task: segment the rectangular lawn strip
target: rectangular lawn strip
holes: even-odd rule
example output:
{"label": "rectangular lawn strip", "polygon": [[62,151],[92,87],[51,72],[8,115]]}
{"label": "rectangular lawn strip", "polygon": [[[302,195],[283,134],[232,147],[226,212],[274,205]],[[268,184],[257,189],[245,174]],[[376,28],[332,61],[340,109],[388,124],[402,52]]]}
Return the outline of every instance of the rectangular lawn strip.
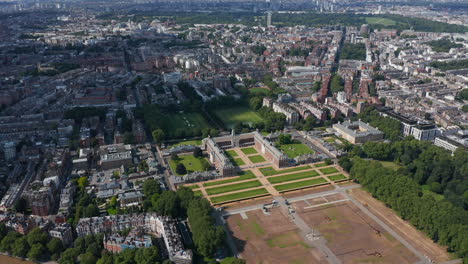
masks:
{"label": "rectangular lawn strip", "polygon": [[254,156],[248,156],[249,160],[253,163],[259,163],[264,162],[266,161],[264,157],[261,155],[256,155]]}
{"label": "rectangular lawn strip", "polygon": [[228,179],[224,180],[209,182],[203,184],[204,187],[208,187],[213,186],[224,184],[231,183],[244,180],[256,178],[256,176],[252,173],[249,170],[249,173],[247,173],[238,177]]}
{"label": "rectangular lawn strip", "polygon": [[206,189],[207,194],[210,195],[214,195],[229,192],[241,190],[251,188],[257,187],[263,185],[257,180],[253,180],[251,181],[245,182],[223,186]]}
{"label": "rectangular lawn strip", "polygon": [[228,156],[233,157],[237,157],[239,156],[237,152],[234,150],[227,150],[226,153]]}
{"label": "rectangular lawn strip", "polygon": [[326,175],[326,174],[330,174],[340,172],[334,167],[328,167],[330,168],[325,168],[319,169],[322,173]]}
{"label": "rectangular lawn strip", "polygon": [[233,161],[231,162],[233,162],[235,166],[240,166],[245,165],[245,162],[240,158],[235,158],[231,160]]}
{"label": "rectangular lawn strip", "polygon": [[194,191],[194,195],[197,196],[203,196],[203,194],[201,190],[196,190],[198,191]]}
{"label": "rectangular lawn strip", "polygon": [[262,168],[259,169],[264,176],[270,176],[280,174],[293,172],[305,170],[312,168],[311,166],[307,165],[305,166],[295,167],[293,168],[281,170],[276,170],[272,167],[268,167]]}
{"label": "rectangular lawn strip", "polygon": [[318,168],[320,167],[329,166],[324,162],[322,163],[314,164],[314,166]]}
{"label": "rectangular lawn strip", "polygon": [[216,197],[212,197],[210,198],[211,200],[214,204],[224,202],[238,200],[256,196],[268,194],[268,191],[264,188],[260,188],[258,189],[250,190],[248,191],[235,193]]}
{"label": "rectangular lawn strip", "polygon": [[256,154],[258,153],[256,149],[253,147],[249,147],[245,148],[242,148],[241,150],[245,155]]}
{"label": "rectangular lawn strip", "polygon": [[339,175],[326,176],[332,181],[337,181],[347,179],[347,177],[342,174],[337,174]]}
{"label": "rectangular lawn strip", "polygon": [[324,183],[326,183],[326,180],[322,178],[315,178],[317,179],[312,179],[303,181],[285,184],[273,186],[278,191],[282,191],[300,188],[310,186],[319,184]]}
{"label": "rectangular lawn strip", "polygon": [[299,142],[299,143],[286,144],[282,145],[279,146],[279,149],[283,150],[284,153],[290,158],[295,158],[295,157],[307,154],[311,154],[316,153],[306,145]]}
{"label": "rectangular lawn strip", "polygon": [[200,188],[199,185],[192,185],[188,186],[184,186],[192,190]]}
{"label": "rectangular lawn strip", "polygon": [[314,177],[319,176],[319,173],[315,171],[306,171],[308,172],[303,172],[292,174],[274,177],[269,177],[268,180],[271,184],[273,184],[285,182],[302,179]]}

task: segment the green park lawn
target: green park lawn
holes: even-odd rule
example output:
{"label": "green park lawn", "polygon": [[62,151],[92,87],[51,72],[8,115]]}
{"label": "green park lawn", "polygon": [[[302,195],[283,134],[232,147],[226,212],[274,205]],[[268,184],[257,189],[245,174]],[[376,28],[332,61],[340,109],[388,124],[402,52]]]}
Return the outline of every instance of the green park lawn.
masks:
{"label": "green park lawn", "polygon": [[203,194],[201,190],[196,190],[198,191],[194,191],[194,195],[197,196],[201,196],[199,197],[203,196]]}
{"label": "green park lawn", "polygon": [[268,180],[271,184],[273,184],[285,182],[302,179],[307,178],[315,177],[319,175],[319,173],[314,170],[315,171],[309,171],[292,174],[274,177],[269,177]]}
{"label": "green park lawn", "polygon": [[331,181],[338,181],[343,180],[348,178],[342,174],[337,174],[339,175],[327,176]]}
{"label": "green park lawn", "polygon": [[242,148],[241,150],[245,155],[256,154],[258,153],[256,149],[253,147],[249,147],[245,148]]}
{"label": "green park lawn", "polygon": [[271,91],[269,89],[256,87],[257,88],[253,88],[249,89],[249,92],[252,93],[266,95]]}
{"label": "green park lawn", "polygon": [[226,153],[228,156],[233,157],[237,157],[239,156],[237,152],[234,150],[227,150]]}
{"label": "green park lawn", "polygon": [[238,200],[256,196],[268,194],[267,190],[263,188],[259,188],[259,189],[250,190],[248,191],[235,193],[216,197],[210,197],[211,201],[215,204],[225,202]]}
{"label": "green park lawn", "polygon": [[232,161],[235,166],[240,166],[245,165],[245,162],[240,158],[236,158],[232,159]]}
{"label": "green park lawn", "polygon": [[252,188],[261,186],[261,183],[257,180],[253,180],[251,181],[234,184],[223,186],[210,188],[206,189],[207,194],[210,195],[214,195],[229,192]]}
{"label": "green park lawn", "polygon": [[175,160],[171,159],[169,163],[172,170],[175,174],[180,176],[180,175],[176,173],[176,168],[179,163],[180,163],[184,164],[187,170],[187,173],[205,171],[205,169],[209,168],[210,166],[208,162],[205,158],[197,158],[192,155],[182,155],[177,159],[179,160]]}
{"label": "green park lawn", "polygon": [[314,164],[314,166],[318,168],[326,166],[329,166],[324,162],[322,163]]}
{"label": "green park lawn", "polygon": [[283,191],[295,189],[304,187],[311,186],[323,183],[326,183],[326,180],[322,178],[316,178],[318,179],[313,179],[297,182],[279,185],[274,186],[274,188],[278,191]]}
{"label": "green park lawn", "polygon": [[306,170],[311,168],[311,166],[308,165],[304,166],[297,167],[281,170],[276,170],[272,167],[270,167],[260,168],[261,173],[265,176],[271,176],[286,173],[294,172],[299,171]]}
{"label": "green park lawn", "polygon": [[232,129],[238,123],[245,123],[250,125],[262,122],[263,120],[260,115],[246,107],[242,106],[237,107],[222,108],[214,110],[215,115],[221,120],[227,128]]}
{"label": "green park lawn", "polygon": [[326,168],[318,169],[324,174],[326,174],[324,175],[340,172],[334,167],[328,167],[330,168]]}
{"label": "green park lawn", "polygon": [[294,158],[298,156],[307,154],[311,154],[316,153],[306,145],[301,143],[293,143],[291,144],[287,144],[279,145],[278,148],[284,152],[289,158]]}
{"label": "green park lawn", "polygon": [[198,146],[202,144],[202,141],[200,140],[190,140],[186,141],[183,141],[172,144],[171,143],[171,147],[175,147],[183,145],[193,145]]}
{"label": "green park lawn", "polygon": [[391,26],[396,25],[396,21],[390,19],[378,17],[366,17],[365,19],[368,24],[379,24],[385,26]]}
{"label": "green park lawn", "polygon": [[248,156],[249,160],[253,163],[259,163],[264,162],[266,161],[264,157],[261,155],[255,155],[253,156]]}
{"label": "green park lawn", "polygon": [[204,128],[208,128],[212,127],[209,124],[201,114],[197,113],[176,113],[178,114],[173,114],[168,117],[166,121],[167,121],[169,131],[174,131],[177,129],[189,129],[198,128],[202,129]]}
{"label": "green park lawn", "polygon": [[391,169],[395,171],[399,169],[400,168],[402,167],[394,162],[384,161],[379,161],[380,164],[384,167]]}
{"label": "green park lawn", "polygon": [[250,171],[246,171],[246,172],[238,177],[228,179],[224,180],[209,182],[203,184],[204,187],[208,187],[213,186],[230,183],[236,182],[244,180],[256,178],[256,176]]}

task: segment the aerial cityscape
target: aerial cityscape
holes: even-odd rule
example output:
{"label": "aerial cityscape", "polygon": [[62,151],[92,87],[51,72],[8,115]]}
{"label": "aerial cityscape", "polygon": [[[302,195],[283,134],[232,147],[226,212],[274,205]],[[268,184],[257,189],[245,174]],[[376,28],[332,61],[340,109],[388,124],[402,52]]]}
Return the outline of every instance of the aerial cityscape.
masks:
{"label": "aerial cityscape", "polygon": [[171,264],[224,264],[419,263],[468,264],[468,0],[139,0],[119,1],[97,0],[0,0],[0,264]]}

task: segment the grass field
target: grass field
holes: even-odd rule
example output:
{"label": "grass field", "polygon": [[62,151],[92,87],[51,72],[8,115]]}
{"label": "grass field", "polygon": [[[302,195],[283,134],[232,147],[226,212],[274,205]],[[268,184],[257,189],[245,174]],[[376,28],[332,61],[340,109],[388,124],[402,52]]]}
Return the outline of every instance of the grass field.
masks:
{"label": "grass field", "polygon": [[305,166],[295,167],[293,168],[276,171],[273,167],[269,167],[261,168],[259,169],[264,176],[271,176],[286,173],[294,172],[299,171],[306,170],[311,168],[311,166],[307,165]]}
{"label": "grass field", "polygon": [[340,172],[334,167],[328,167],[330,168],[326,168],[318,169],[324,174],[326,174],[324,175]]}
{"label": "grass field", "polygon": [[401,166],[393,162],[385,161],[379,161],[380,164],[384,167],[389,168],[395,171],[399,169],[400,167],[401,169]]}
{"label": "grass field", "polygon": [[239,156],[237,152],[234,150],[227,150],[226,153],[228,156],[233,157],[237,157]]}
{"label": "grass field", "polygon": [[234,158],[236,159],[232,159],[233,164],[236,166],[240,166],[245,165],[245,162],[240,158]]}
{"label": "grass field", "polygon": [[258,180],[251,180],[253,181],[244,182],[236,184],[229,185],[217,187],[206,189],[207,194],[210,195],[214,195],[229,192],[241,190],[251,188],[258,187],[262,185]]}
{"label": "grass field", "polygon": [[198,185],[194,184],[196,185],[184,186],[192,190],[200,188],[199,187],[199,185]]}
{"label": "grass field", "polygon": [[266,161],[264,157],[261,155],[255,155],[253,156],[248,156],[249,160],[253,163],[259,163],[264,162]]}
{"label": "grass field", "polygon": [[272,184],[280,183],[285,182],[302,179],[314,177],[320,175],[315,171],[306,171],[308,172],[303,172],[292,174],[268,178],[268,181]]}
{"label": "grass field", "polygon": [[213,203],[218,203],[243,199],[256,196],[268,194],[267,190],[263,188],[242,192],[234,193],[232,194],[215,197],[210,198]]}
{"label": "grass field", "polygon": [[307,154],[311,154],[316,153],[306,145],[301,143],[294,143],[292,144],[287,144],[281,145],[278,147],[281,151],[282,149],[286,155],[290,158],[294,158],[298,156]]}
{"label": "grass field", "polygon": [[389,19],[385,18],[373,17],[366,17],[365,19],[368,24],[379,24],[385,26],[391,26],[396,25],[396,21]]}
{"label": "grass field", "polygon": [[244,180],[256,178],[256,177],[251,171],[247,171],[246,173],[238,177],[224,180],[209,182],[203,184],[204,187],[208,187],[213,186],[224,184],[231,183]]}
{"label": "grass field", "polygon": [[259,94],[260,94],[266,95],[271,91],[265,88],[261,88],[255,87],[257,88],[253,88],[249,89],[249,92]]}
{"label": "grass field", "polygon": [[311,248],[310,246],[300,239],[297,239],[298,235],[296,231],[289,231],[291,232],[284,233],[276,236],[268,240],[267,241],[268,246],[272,248],[276,247],[281,248],[294,247],[292,246],[300,245],[304,247],[305,248]]}
{"label": "grass field", "polygon": [[326,180],[322,178],[316,178],[318,179],[313,179],[297,182],[285,184],[274,186],[274,188],[278,191],[283,191],[288,190],[305,187],[319,184],[327,182],[326,181]]}
{"label": "grass field", "polygon": [[242,148],[241,150],[244,154],[248,155],[252,154],[256,154],[258,153],[254,147],[249,147],[247,148]]}
{"label": "grass field", "polygon": [[251,125],[257,123],[264,121],[263,120],[260,115],[246,107],[241,106],[239,107],[234,107],[219,109],[214,110],[216,116],[223,121],[224,124],[227,128],[232,129],[236,123],[245,123]]}
{"label": "grass field", "polygon": [[197,196],[203,196],[203,194],[201,190],[196,190],[198,191],[194,191],[194,195]]}
{"label": "grass field", "polygon": [[339,175],[327,176],[331,181],[337,181],[347,179],[347,177],[342,174],[337,174]]}
{"label": "grass field", "polygon": [[202,144],[202,141],[200,140],[190,140],[186,141],[183,141],[172,144],[171,143],[171,147],[175,147],[183,145],[193,145],[198,146]]}
{"label": "grass field", "polygon": [[207,128],[211,127],[201,114],[197,113],[179,113],[177,114],[171,115],[168,119],[167,117],[168,129],[170,131],[175,131],[176,129],[180,129],[201,128],[199,129]]}
{"label": "grass field", "polygon": [[204,158],[197,158],[192,155],[185,155],[183,156],[179,156],[179,160],[175,160],[171,159],[169,163],[173,172],[178,175],[180,175],[176,173],[176,168],[179,163],[180,163],[184,164],[187,170],[187,173],[191,173],[197,171],[204,171],[204,167],[209,167],[209,165],[208,161]]}
{"label": "grass field", "polygon": [[318,168],[323,167],[328,165],[325,163],[317,163],[319,164],[314,164],[314,166]]}

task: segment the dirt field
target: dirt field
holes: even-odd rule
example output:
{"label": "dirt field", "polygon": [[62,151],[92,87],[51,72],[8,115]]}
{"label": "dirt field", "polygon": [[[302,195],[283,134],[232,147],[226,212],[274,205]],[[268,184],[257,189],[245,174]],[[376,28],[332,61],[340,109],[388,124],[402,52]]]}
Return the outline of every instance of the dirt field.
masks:
{"label": "dirt field", "polygon": [[[325,237],[328,246],[337,256],[344,263],[391,263],[400,264],[417,262],[419,259],[366,215],[355,206],[350,201],[308,209],[303,209],[304,202],[293,204],[299,214],[309,226],[318,230]],[[339,200],[340,197],[337,196],[332,198]]]}
{"label": "dirt field", "polygon": [[429,238],[421,232],[399,217],[389,208],[379,201],[371,197],[371,195],[361,189],[355,189],[348,192],[353,197],[364,205],[373,213],[400,235],[402,236],[411,244],[422,253],[426,255],[435,262],[443,262],[451,259],[445,248],[435,243]]}
{"label": "dirt field", "polygon": [[287,199],[289,198],[306,195],[323,192],[326,191],[333,190],[334,188],[334,187],[330,185],[327,185],[323,186],[312,188],[295,191],[289,192],[282,194],[283,197]]}
{"label": "dirt field", "polygon": [[281,213],[279,208],[275,208],[270,211],[270,215],[265,215],[262,210],[251,211],[246,213],[247,219],[244,219],[240,214],[232,215],[227,218],[228,227],[232,232],[239,251],[243,258],[249,263],[255,264],[259,263],[266,264],[299,264],[320,263],[317,250],[305,243],[294,224],[290,222],[288,218]]}

